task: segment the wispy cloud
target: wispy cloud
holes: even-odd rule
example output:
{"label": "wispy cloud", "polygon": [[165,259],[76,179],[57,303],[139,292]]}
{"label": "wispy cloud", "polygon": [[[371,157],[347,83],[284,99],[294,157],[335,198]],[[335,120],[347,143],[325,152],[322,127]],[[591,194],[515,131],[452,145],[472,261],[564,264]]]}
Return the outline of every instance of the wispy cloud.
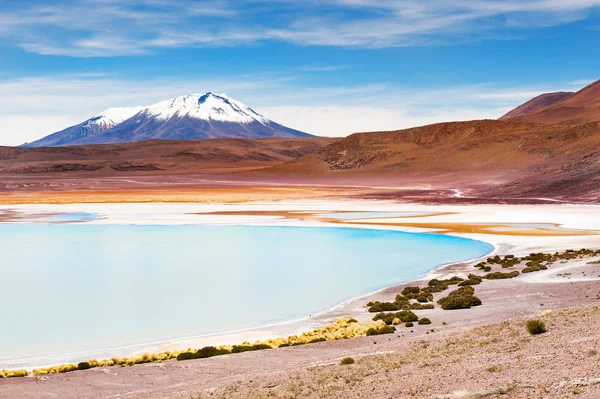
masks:
{"label": "wispy cloud", "polygon": [[305,45],[374,48],[446,43],[455,40],[478,40],[489,37],[511,37],[523,30],[564,24],[583,19],[600,7],[600,0],[425,0],[256,0],[243,2],[230,0],[215,1],[157,0],[78,0],[67,0],[51,5],[41,5],[28,2],[13,2],[0,10],[0,38],[34,53],[86,57],[131,55],[148,53],[161,48],[211,46],[227,46],[271,40],[290,42]]}
{"label": "wispy cloud", "polygon": [[576,79],[578,80],[574,80],[567,82],[567,85],[572,86],[577,90],[585,86],[589,85],[597,80],[598,79]]}
{"label": "wispy cloud", "polygon": [[307,66],[300,68],[302,71],[309,72],[331,72],[343,70],[350,68],[350,66],[346,65],[326,65],[322,66]]}

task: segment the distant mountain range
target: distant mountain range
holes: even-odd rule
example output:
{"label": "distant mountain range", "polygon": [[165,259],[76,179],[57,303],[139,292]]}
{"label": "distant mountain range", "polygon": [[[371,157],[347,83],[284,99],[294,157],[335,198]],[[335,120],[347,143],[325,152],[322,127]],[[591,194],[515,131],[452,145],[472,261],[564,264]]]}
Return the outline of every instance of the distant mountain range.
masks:
{"label": "distant mountain range", "polygon": [[[498,120],[483,120],[443,123],[396,131],[359,133],[338,140],[323,138],[312,139],[288,138],[257,140],[152,141],[137,143],[51,148],[24,148],[0,147],[0,173],[19,175],[25,174],[54,175],[67,173],[71,176],[112,176],[133,173],[148,175],[207,173],[250,173],[252,178],[284,180],[298,178],[363,185],[380,180],[402,187],[413,187],[417,181],[419,188],[411,191],[422,199],[425,185],[433,198],[439,195],[439,189],[459,188],[460,196],[493,200],[507,198],[519,201],[546,199],[599,203],[600,199],[600,81],[574,93],[549,93],[528,101]],[[200,134],[203,139],[223,133],[223,126],[235,127],[235,137],[267,130],[271,134],[307,135],[277,125],[234,100],[208,93],[202,96],[186,96],[141,109],[112,109],[82,124],[44,139],[51,145],[60,146],[75,142],[84,143],[109,140],[136,141],[151,138],[180,138]],[[385,195],[395,198],[393,190]]]}
{"label": "distant mountain range", "polygon": [[224,94],[216,94],[209,92],[205,94],[192,94],[171,99],[146,107],[132,107],[110,108],[96,116],[76,125],[72,126],[31,143],[25,143],[21,147],[44,147],[133,142],[155,139],[186,140],[218,138],[241,138],[252,139],[276,137],[286,138],[303,137],[312,137],[312,135],[283,126],[257,113],[242,103],[231,98]]}
{"label": "distant mountain range", "polygon": [[542,94],[521,105],[500,118],[502,120],[509,120],[519,122],[528,122],[550,124],[579,125],[584,123],[600,121],[600,80],[591,84],[577,92],[559,92]]}

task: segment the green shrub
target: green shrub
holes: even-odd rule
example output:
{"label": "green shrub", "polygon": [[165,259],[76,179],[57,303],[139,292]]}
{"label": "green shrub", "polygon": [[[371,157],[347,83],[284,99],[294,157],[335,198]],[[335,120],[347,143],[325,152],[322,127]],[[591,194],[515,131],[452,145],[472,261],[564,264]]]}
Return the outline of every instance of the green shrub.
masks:
{"label": "green shrub", "polygon": [[410,309],[413,310],[427,310],[434,309],[434,305],[429,303],[425,304],[417,303],[414,303],[410,304]]}
{"label": "green shrub", "polygon": [[295,343],[291,344],[291,346],[301,346],[306,344],[303,342],[293,342]]}
{"label": "green shrub", "polygon": [[291,345],[288,343],[283,343],[277,347],[280,348],[288,347]]}
{"label": "green shrub", "polygon": [[371,336],[378,335],[379,333],[379,331],[377,329],[373,328],[369,328],[366,333],[366,336]]}
{"label": "green shrub", "polygon": [[426,303],[432,300],[433,299],[433,295],[431,294],[428,295],[424,293],[421,293],[415,298],[418,302],[422,303]]}
{"label": "green shrub", "polygon": [[406,322],[405,325],[405,327],[413,327],[414,325],[414,323],[412,322]]}
{"label": "green shrub", "polygon": [[187,360],[192,359],[194,354],[190,352],[182,352],[177,355],[176,359],[179,361]]}
{"label": "green shrub", "polygon": [[477,297],[476,296],[472,296],[468,299],[470,299],[470,306],[475,307],[473,306],[478,306],[482,305],[482,301]]}
{"label": "green shrub", "polygon": [[375,302],[369,307],[368,311],[372,313],[382,312],[389,311],[394,311],[401,310],[402,306],[398,303],[388,302]]}
{"label": "green shrub", "polygon": [[454,298],[449,298],[442,303],[441,303],[443,311],[444,310],[450,310],[467,309],[471,308],[471,300],[467,297],[456,297]]}
{"label": "green shrub", "polygon": [[402,295],[407,296],[414,294],[419,294],[421,290],[420,287],[416,286],[408,286],[410,287],[405,287],[402,292]]}
{"label": "green shrub", "polygon": [[207,358],[215,356],[223,355],[232,353],[228,350],[224,349],[218,349],[212,346],[207,346],[209,347],[204,347],[196,352],[193,356],[193,358]]}
{"label": "green shrub", "polygon": [[454,276],[449,279],[445,280],[448,284],[453,285],[455,285],[459,283],[464,280],[464,279],[457,276]]}
{"label": "green shrub", "polygon": [[386,334],[394,333],[396,331],[395,327],[390,325],[387,325],[379,329],[371,328],[367,330],[366,335],[369,336],[379,335]]}
{"label": "green shrub", "polygon": [[460,286],[477,285],[481,283],[482,281],[482,277],[473,274],[469,274],[467,279],[463,281],[458,284]]}
{"label": "green shrub", "polygon": [[272,349],[272,346],[271,346],[267,344],[254,344],[256,345],[252,345],[252,350],[263,350]]}
{"label": "green shrub", "polygon": [[308,342],[310,344],[322,342],[326,342],[327,340],[326,338],[320,337],[322,338],[317,338],[313,339]]}
{"label": "green shrub", "polygon": [[538,271],[543,270],[547,270],[547,266],[539,263],[540,262],[535,261],[531,261],[526,263],[526,267],[522,270],[522,273],[529,273]]}
{"label": "green shrub", "polygon": [[491,267],[487,265],[486,264],[485,262],[481,262],[477,264],[476,263],[475,267],[485,272],[487,272],[491,271]]}
{"label": "green shrub", "polygon": [[471,286],[462,286],[464,287],[460,287],[456,290],[451,292],[448,296],[452,297],[453,296],[459,296],[472,295],[475,293],[475,289]]}
{"label": "green shrub", "polygon": [[449,284],[444,280],[433,279],[428,282],[428,287],[424,288],[424,292],[429,293],[435,293],[440,292],[448,288]]}
{"label": "green shrub", "polygon": [[351,357],[345,357],[347,358],[343,358],[340,363],[342,365],[347,365],[354,364],[355,362],[355,360]]}
{"label": "green shrub", "polygon": [[398,303],[408,302],[409,300],[410,299],[401,294],[397,294],[395,298],[395,302]]}
{"label": "green shrub", "polygon": [[81,362],[77,365],[77,369],[80,370],[86,370],[91,368],[89,362]]}
{"label": "green shrub", "polygon": [[401,322],[418,321],[418,316],[410,310],[405,310],[395,313],[378,313],[373,319],[373,321],[382,320],[388,325],[392,324],[394,319],[398,318]]}
{"label": "green shrub", "polygon": [[428,318],[421,318],[420,320],[419,318],[418,324],[421,325],[427,325],[431,324],[431,320]]}
{"label": "green shrub", "polygon": [[519,272],[515,270],[515,271],[505,273],[503,272],[493,272],[485,275],[483,278],[490,280],[505,279],[510,279],[519,276]]}
{"label": "green shrub", "polygon": [[251,351],[255,350],[252,346],[246,345],[236,345],[232,347],[231,353],[239,353]]}
{"label": "green shrub", "polygon": [[451,285],[455,285],[460,283],[463,279],[454,275],[452,278],[444,280],[433,279],[428,282],[428,286],[422,290],[425,294],[431,294],[441,292],[447,289]]}
{"label": "green shrub", "polygon": [[488,258],[487,259],[487,263],[490,264],[496,263],[499,264],[501,260],[500,256],[498,255],[496,255],[496,256]]}
{"label": "green shrub", "polygon": [[396,303],[405,303],[411,299],[415,299],[421,302],[427,302],[429,296],[426,292],[422,291],[420,287],[416,286],[412,286],[404,288],[401,294],[396,296]]}
{"label": "green shrub", "polygon": [[386,334],[390,334],[395,332],[396,330],[396,328],[394,326],[388,325],[379,329],[378,333],[379,335]]}
{"label": "green shrub", "polygon": [[513,255],[507,255],[498,263],[504,268],[508,268],[513,267],[522,261],[520,258],[517,258]]}
{"label": "green shrub", "polygon": [[535,335],[541,334],[546,332],[546,326],[544,321],[537,319],[532,319],[527,321],[526,326],[527,329],[530,334]]}
{"label": "green shrub", "polygon": [[478,306],[482,304],[481,300],[474,295],[475,290],[470,286],[463,286],[452,292],[446,297],[440,299],[438,302],[442,307],[443,310],[448,310],[467,309],[473,306]]}

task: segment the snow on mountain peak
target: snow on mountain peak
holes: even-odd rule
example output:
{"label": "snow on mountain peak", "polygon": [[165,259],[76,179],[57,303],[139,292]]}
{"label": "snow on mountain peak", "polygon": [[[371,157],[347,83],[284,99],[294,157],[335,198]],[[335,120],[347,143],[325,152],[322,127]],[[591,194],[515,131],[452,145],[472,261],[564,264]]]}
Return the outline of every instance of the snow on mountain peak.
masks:
{"label": "snow on mountain peak", "polygon": [[103,129],[107,129],[115,126],[130,118],[134,115],[143,110],[145,107],[111,107],[102,112],[96,116],[90,119],[86,122],[84,126],[88,127],[97,126]]}
{"label": "snow on mountain peak", "polygon": [[203,94],[194,94],[177,97],[155,104],[142,111],[158,120],[167,120],[173,117],[189,117],[208,121],[211,120],[222,122],[249,123],[256,122],[263,124],[270,123],[269,119],[257,113],[253,110],[242,103],[231,98],[225,94],[217,94],[210,92]]}

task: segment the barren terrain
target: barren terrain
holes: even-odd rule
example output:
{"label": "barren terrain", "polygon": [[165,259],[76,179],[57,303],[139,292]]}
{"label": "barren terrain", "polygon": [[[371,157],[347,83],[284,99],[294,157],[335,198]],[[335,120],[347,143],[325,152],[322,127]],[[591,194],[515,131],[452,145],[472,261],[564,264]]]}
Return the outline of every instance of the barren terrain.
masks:
{"label": "barren terrain", "polygon": [[596,81],[575,93],[549,93],[549,95],[543,95],[524,104],[502,118],[519,122],[529,122],[553,124],[577,125],[596,121],[600,121],[600,81]]}
{"label": "barren terrain", "polygon": [[310,153],[336,140],[327,138],[273,138],[256,140],[242,139],[182,140],[155,140],[132,143],[78,146],[29,148],[0,147],[0,174],[9,175],[52,175],[70,177],[82,175],[91,178],[120,175],[139,172],[154,174],[224,172],[229,172],[266,167],[288,161]]}
{"label": "barren terrain", "polygon": [[371,176],[384,177],[417,183],[437,181],[433,188],[457,188],[464,192],[464,196],[493,199],[506,198],[547,198],[581,200],[599,198],[598,179],[600,175],[600,123],[593,123],[577,126],[548,125],[497,121],[470,121],[445,123],[398,131],[355,134],[293,161],[267,169],[261,172],[292,176],[300,174],[343,178],[347,176],[360,177],[366,181]]}
{"label": "barren terrain", "polygon": [[472,121],[439,124],[398,131],[355,134],[343,139],[296,139],[177,141],[157,141],[118,145],[25,149],[4,147],[0,149],[0,201],[4,203],[55,202],[224,201],[271,200],[306,197],[379,198],[422,202],[525,203],[555,200],[566,202],[597,202],[600,194],[600,122],[577,126],[549,125],[500,121]]}

